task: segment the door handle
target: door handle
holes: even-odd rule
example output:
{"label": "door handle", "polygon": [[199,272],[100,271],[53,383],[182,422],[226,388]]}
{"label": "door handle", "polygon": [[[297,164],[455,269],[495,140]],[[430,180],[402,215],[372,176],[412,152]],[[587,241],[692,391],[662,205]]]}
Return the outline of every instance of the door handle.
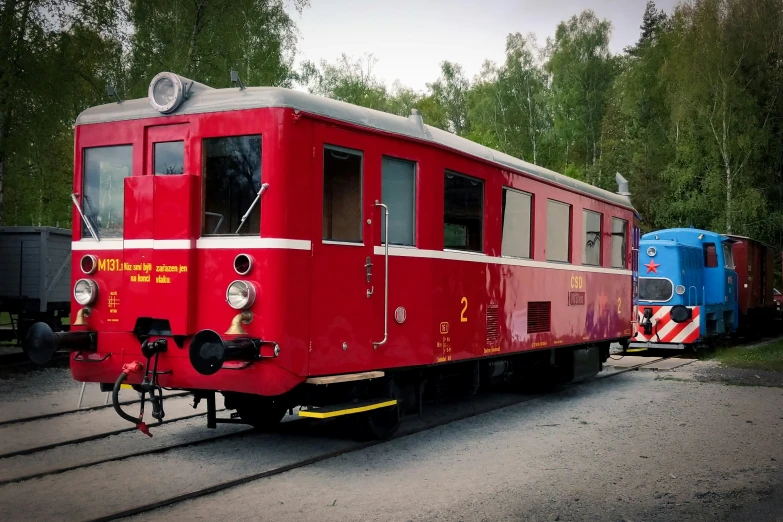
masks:
{"label": "door handle", "polygon": [[372,267],[373,265],[370,258],[369,255],[366,259],[365,269],[366,271],[366,282],[370,284],[372,273]]}

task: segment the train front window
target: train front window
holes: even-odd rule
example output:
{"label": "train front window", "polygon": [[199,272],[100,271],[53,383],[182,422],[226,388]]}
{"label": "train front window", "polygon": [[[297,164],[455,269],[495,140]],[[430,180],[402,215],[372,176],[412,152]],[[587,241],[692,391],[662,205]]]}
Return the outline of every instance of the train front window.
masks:
{"label": "train front window", "polygon": [[639,301],[667,302],[673,297],[673,284],[669,279],[661,278],[649,278],[641,277],[638,284]]}
{"label": "train front window", "polygon": [[155,175],[175,175],[184,173],[184,141],[172,141],[170,142],[159,142],[154,144],[154,150],[153,167]]}
{"label": "train front window", "polygon": [[207,139],[203,140],[204,163],[202,236],[235,234],[244,214],[250,209],[248,217],[240,230],[240,235],[258,235],[260,231],[261,200],[253,205],[261,186],[262,175],[261,166],[262,145],[260,135],[248,135]]}
{"label": "train front window", "polygon": [[[83,180],[82,209],[86,219],[90,221],[99,238],[122,237],[123,231],[124,203],[124,178],[132,174],[132,145],[126,145],[116,146],[98,147],[84,149],[83,158]],[[82,220],[82,238],[88,238],[92,236]]]}
{"label": "train front window", "polygon": [[484,184],[482,180],[446,171],[445,175],[444,188],[444,248],[448,249],[483,252],[483,204]]}

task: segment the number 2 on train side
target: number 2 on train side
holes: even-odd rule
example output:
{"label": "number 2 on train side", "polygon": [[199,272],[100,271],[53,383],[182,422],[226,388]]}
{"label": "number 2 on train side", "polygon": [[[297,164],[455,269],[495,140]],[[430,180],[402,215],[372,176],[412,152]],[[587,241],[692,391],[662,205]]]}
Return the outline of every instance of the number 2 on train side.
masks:
{"label": "number 2 on train side", "polygon": [[460,302],[464,305],[462,311],[461,310],[460,321],[463,322],[467,322],[468,320],[466,316],[465,318],[465,313],[468,307],[468,301],[466,297],[462,297]]}

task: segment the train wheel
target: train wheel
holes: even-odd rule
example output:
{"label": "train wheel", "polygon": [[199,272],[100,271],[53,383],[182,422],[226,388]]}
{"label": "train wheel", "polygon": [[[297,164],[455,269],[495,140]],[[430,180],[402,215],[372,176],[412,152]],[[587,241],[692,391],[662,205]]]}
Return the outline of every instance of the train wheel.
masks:
{"label": "train wheel", "polygon": [[275,429],[285,414],[287,409],[285,405],[272,399],[265,397],[254,397],[242,400],[236,407],[237,412],[242,420],[256,429],[262,431],[271,431]]}
{"label": "train wheel", "polygon": [[382,440],[391,437],[398,429],[400,425],[402,414],[401,394],[398,384],[392,380],[385,382],[383,397],[393,398],[399,400],[396,405],[375,410],[360,415],[356,418],[359,438],[363,440]]}

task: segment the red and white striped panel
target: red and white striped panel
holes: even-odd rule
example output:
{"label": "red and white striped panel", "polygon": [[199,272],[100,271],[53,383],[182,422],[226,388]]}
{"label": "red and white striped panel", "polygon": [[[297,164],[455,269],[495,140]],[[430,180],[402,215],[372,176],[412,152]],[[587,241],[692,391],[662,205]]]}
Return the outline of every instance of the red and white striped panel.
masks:
{"label": "red and white striped panel", "polygon": [[[692,320],[681,323],[677,323],[671,319],[670,312],[673,306],[646,306],[639,304],[638,316],[639,324],[637,333],[633,340],[639,342],[672,343],[681,343],[686,344],[695,342],[700,337],[700,307],[689,307],[692,311]],[[652,308],[653,315],[651,319],[652,327],[652,334],[648,336],[644,334],[644,329],[642,325],[643,318],[645,308]]]}

